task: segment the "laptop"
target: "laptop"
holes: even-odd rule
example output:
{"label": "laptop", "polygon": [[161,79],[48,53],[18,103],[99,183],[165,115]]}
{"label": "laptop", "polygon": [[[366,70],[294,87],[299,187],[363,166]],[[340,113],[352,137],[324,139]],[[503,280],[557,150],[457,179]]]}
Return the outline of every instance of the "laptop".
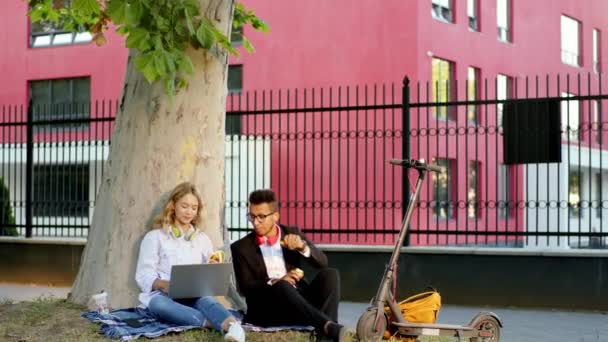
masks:
{"label": "laptop", "polygon": [[203,264],[173,265],[171,271],[171,277],[168,297],[175,299],[184,298],[194,298],[208,296],[226,296],[230,283],[230,278],[233,273],[233,267],[232,263],[215,263],[213,264]]}

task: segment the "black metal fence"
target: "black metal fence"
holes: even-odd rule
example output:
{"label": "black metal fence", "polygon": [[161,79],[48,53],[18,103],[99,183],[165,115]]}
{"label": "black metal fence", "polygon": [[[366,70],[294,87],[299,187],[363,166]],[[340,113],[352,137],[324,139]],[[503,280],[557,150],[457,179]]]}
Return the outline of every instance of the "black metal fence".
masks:
{"label": "black metal fence", "polygon": [[[451,81],[392,84],[249,92],[228,97],[226,128],[226,223],[234,240],[248,231],[246,200],[249,192],[259,188],[274,188],[280,200],[282,222],[300,226],[317,242],[340,244],[392,244],[397,236],[415,174],[386,163],[389,158],[421,158],[443,166],[446,172],[426,178],[412,222],[408,243],[412,245],[497,246],[569,248],[604,248],[608,231],[605,216],[608,204],[603,193],[608,190],[608,150],[605,145],[608,126],[603,111],[608,95],[603,94],[604,80],[595,75],[514,79],[502,75],[492,80],[459,82]],[[117,103],[105,102],[86,106],[76,114],[57,115],[63,110],[31,108],[29,117],[25,107],[3,106],[0,121],[0,175],[7,191],[0,191],[2,234],[17,233],[28,236],[86,237],[109,143]],[[49,119],[38,112],[53,113]]]}

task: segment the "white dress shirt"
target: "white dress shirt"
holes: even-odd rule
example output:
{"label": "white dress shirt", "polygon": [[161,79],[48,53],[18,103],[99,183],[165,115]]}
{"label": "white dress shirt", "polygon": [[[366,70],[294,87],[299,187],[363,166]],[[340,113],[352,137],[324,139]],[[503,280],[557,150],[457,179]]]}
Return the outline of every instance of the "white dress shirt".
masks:
{"label": "white dress shirt", "polygon": [[[269,245],[266,243],[259,245],[267,271],[267,274],[269,279],[268,284],[272,284],[272,279],[279,279],[285,276],[287,272],[282,251],[282,248],[280,243],[281,239],[281,229],[277,226],[279,237],[273,245]],[[310,248],[306,245],[304,250],[299,253],[308,258],[311,254]]]}
{"label": "white dress shirt", "polygon": [[153,290],[152,285],[156,279],[166,280],[170,280],[171,272],[171,267],[175,265],[207,263],[209,257],[213,250],[212,242],[207,235],[200,231],[196,231],[192,237],[191,241],[185,239],[195,231],[191,226],[190,231],[178,238],[174,236],[169,229],[154,229],[148,232],[144,237],[141,243],[135,276],[136,281],[142,291],[139,296],[139,300],[144,307],[147,307],[151,298],[161,293],[159,290]]}

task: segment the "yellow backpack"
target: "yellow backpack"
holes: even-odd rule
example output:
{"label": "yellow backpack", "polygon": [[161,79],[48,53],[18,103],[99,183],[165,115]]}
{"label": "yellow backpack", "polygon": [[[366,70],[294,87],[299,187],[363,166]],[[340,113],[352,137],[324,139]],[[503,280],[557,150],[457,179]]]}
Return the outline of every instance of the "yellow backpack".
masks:
{"label": "yellow backpack", "polygon": [[[435,323],[441,307],[441,296],[437,291],[433,290],[417,294],[407,298],[399,303],[399,307],[402,315],[406,321],[414,323]],[[389,306],[385,306],[385,311],[389,319],[389,323],[396,320]],[[397,330],[392,328],[384,332],[384,339],[389,339],[394,333]]]}

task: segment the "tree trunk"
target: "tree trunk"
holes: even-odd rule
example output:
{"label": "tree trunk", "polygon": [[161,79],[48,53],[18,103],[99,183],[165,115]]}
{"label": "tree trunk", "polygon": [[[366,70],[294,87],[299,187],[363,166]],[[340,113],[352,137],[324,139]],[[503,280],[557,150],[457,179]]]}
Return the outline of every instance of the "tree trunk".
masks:
{"label": "tree trunk", "polygon": [[[160,82],[150,85],[134,67],[134,52],[130,51],[120,110],[117,116],[106,171],[98,194],[94,215],[77,277],[69,299],[75,303],[86,304],[92,295],[104,290],[108,293],[110,306],[114,308],[130,307],[137,304],[139,289],[134,279],[140,241],[171,190],[181,181],[191,181],[199,188],[204,202],[202,227],[217,248],[227,246],[223,215],[225,196],[224,182],[225,106],[226,99],[227,57],[226,52],[215,49],[208,51],[191,49],[187,53],[193,62],[195,74],[189,77],[189,87],[179,90],[173,99],[167,97]],[[233,8],[233,0],[199,0],[201,12],[213,21],[218,29],[229,35]]]}

